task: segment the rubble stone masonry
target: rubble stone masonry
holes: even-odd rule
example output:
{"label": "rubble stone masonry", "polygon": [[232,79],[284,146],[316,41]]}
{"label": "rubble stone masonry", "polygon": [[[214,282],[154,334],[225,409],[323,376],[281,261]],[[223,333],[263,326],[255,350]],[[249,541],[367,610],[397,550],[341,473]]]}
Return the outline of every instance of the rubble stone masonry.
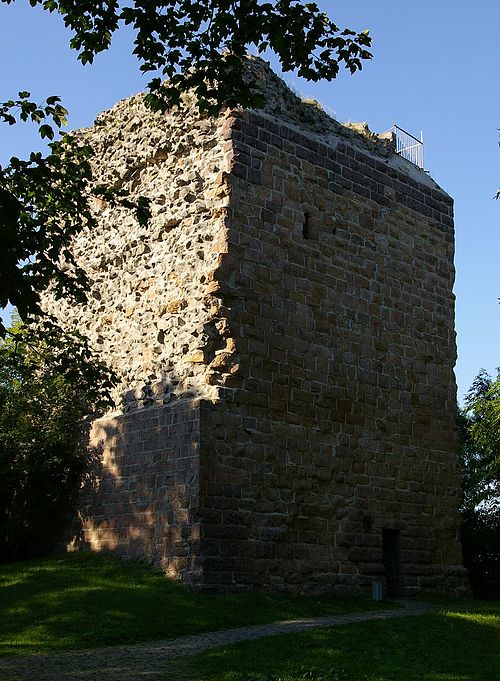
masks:
{"label": "rubble stone masonry", "polygon": [[225,110],[218,119],[201,118],[188,100],[184,110],[155,115],[144,109],[140,96],[120,103],[81,135],[94,144],[100,163],[98,179],[152,199],[153,217],[148,228],[140,228],[124,210],[100,205],[100,232],[80,237],[74,249],[93,281],[89,304],[83,310],[46,301],[47,307],[89,334],[96,349],[120,374],[116,412],[93,423],[91,443],[101,451],[84,487],[72,544],[148,558],[193,586],[210,590],[268,589],[306,591],[369,586],[380,579],[393,594],[433,590],[460,591],[465,585],[458,534],[459,481],[456,461],[453,230],[453,201],[429,176],[393,152],[390,140],[341,126],[313,105],[302,102],[266,68],[259,66],[268,104],[260,111]]}

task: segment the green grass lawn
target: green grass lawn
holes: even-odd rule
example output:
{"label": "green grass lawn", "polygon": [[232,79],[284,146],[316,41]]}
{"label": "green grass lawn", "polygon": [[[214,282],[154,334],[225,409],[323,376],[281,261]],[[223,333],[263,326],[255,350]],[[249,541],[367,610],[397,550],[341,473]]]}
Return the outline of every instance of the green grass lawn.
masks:
{"label": "green grass lawn", "polygon": [[439,613],[393,620],[368,622],[306,632],[301,634],[277,636],[223,648],[185,661],[182,678],[191,681],[339,681],[500,681],[500,603],[457,601]]}
{"label": "green grass lawn", "polygon": [[0,655],[22,655],[43,652],[52,652],[174,637],[201,632],[300,617],[317,616],[376,609],[377,605],[365,596],[292,597],[248,594],[225,596],[196,594],[177,583],[170,581],[160,572],[142,563],[87,553],[78,553],[0,566]]}

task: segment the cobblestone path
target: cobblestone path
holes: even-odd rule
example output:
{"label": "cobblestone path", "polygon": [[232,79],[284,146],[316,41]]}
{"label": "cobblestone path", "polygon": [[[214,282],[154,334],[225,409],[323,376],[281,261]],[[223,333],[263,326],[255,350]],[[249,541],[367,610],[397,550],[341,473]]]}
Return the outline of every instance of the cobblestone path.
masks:
{"label": "cobblestone path", "polygon": [[401,601],[402,609],[292,620],[225,630],[167,640],[131,645],[116,646],[80,651],[72,651],[61,654],[20,657],[0,658],[0,681],[175,681],[184,678],[181,669],[181,658],[201,653],[214,648],[273,635],[294,633],[316,628],[329,627],[367,621],[414,616],[438,610],[437,606],[419,602]]}

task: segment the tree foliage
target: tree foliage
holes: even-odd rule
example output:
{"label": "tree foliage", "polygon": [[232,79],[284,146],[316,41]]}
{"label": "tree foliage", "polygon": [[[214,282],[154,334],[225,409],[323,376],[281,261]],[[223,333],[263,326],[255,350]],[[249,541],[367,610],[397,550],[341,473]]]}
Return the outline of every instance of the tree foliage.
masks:
{"label": "tree foliage", "polygon": [[[201,109],[215,113],[222,105],[255,104],[255,94],[243,78],[243,63],[248,47],[260,54],[269,49],[277,55],[284,71],[296,70],[299,76],[315,81],[323,79],[330,81],[337,76],[340,66],[345,66],[353,73],[362,68],[362,61],[372,57],[367,48],[372,44],[368,32],[339,28],[315,3],[296,0],[197,0],[135,0],[124,5],[115,0],[80,0],[76,2],[65,0],[29,0],[32,6],[41,5],[46,11],[59,13],[73,34],[69,45],[78,52],[78,58],[83,64],[92,63],[96,55],[110,47],[113,35],[123,25],[131,26],[135,35],[134,52],[140,63],[141,71],[156,76],[149,82],[150,92],[149,103],[157,108],[179,103],[182,92],[194,89]],[[15,0],[0,0],[8,4]]]}
{"label": "tree foliage", "polygon": [[462,476],[463,502],[461,510],[461,531],[464,562],[469,571],[471,586],[477,595],[493,597],[500,597],[500,374],[493,380],[483,369],[475,379],[466,397],[464,409],[459,410],[458,419],[460,439],[460,453]]}
{"label": "tree foliage", "polygon": [[[70,43],[82,63],[91,63],[96,55],[110,47],[113,34],[123,25],[131,26],[135,33],[135,52],[143,72],[153,74],[146,102],[155,110],[180,104],[183,91],[194,90],[200,110],[217,113],[222,105],[256,105],[259,97],[244,76],[244,62],[248,46],[261,53],[269,49],[276,53],[285,71],[295,70],[309,80],[334,79],[342,65],[354,72],[362,67],[362,60],[372,57],[368,50],[371,40],[367,31],[340,30],[313,2],[305,3],[295,0],[199,0],[136,0],[123,6],[116,0],[29,0],[30,4],[61,15],[65,24],[73,33]],[[12,157],[9,166],[0,169],[0,308],[10,303],[17,308],[22,319],[41,314],[39,293],[50,284],[56,297],[69,296],[82,303],[89,287],[84,273],[74,260],[68,245],[83,228],[92,229],[95,224],[89,201],[94,194],[136,208],[138,220],[147,221],[148,207],[144,199],[134,206],[121,194],[93,185],[90,161],[91,149],[67,133],[55,141],[55,130],[66,122],[66,112],[58,97],[49,97],[42,106],[30,101],[30,93],[21,91],[17,98],[0,104],[0,121],[11,125],[19,120],[37,123],[41,137],[50,141],[48,154],[32,153],[27,161]],[[0,321],[0,337],[6,333]],[[0,0],[7,5],[15,0]]]}
{"label": "tree foliage", "polygon": [[[89,146],[81,144],[75,136],[65,133],[59,140],[49,142],[49,154],[31,153],[28,161],[13,157],[5,168],[0,166],[0,307],[5,307],[10,301],[25,322],[30,315],[41,315],[39,292],[51,285],[55,298],[66,296],[81,302],[85,301],[88,282],[85,273],[76,263],[69,248],[72,238],[84,228],[91,229],[97,225],[90,203],[91,197],[100,196],[111,202],[120,201],[131,207],[123,192],[112,192],[93,183],[90,159],[92,152]],[[0,121],[12,125],[18,121],[30,121],[38,125],[40,137],[54,140],[55,130],[66,122],[66,111],[59,102],[59,97],[50,97],[40,106],[29,100],[30,92],[19,92],[19,99],[0,103]],[[135,206],[139,220],[147,220],[147,203],[142,201]],[[5,336],[5,328],[0,321],[0,336]]]}
{"label": "tree foliage", "polygon": [[57,537],[57,533],[74,497],[87,455],[82,439],[85,427],[85,415],[97,407],[106,405],[108,392],[114,379],[102,366],[93,361],[86,343],[77,333],[61,334],[57,328],[47,322],[42,327],[30,328],[18,323],[11,331],[7,340],[0,342],[0,561],[22,559],[46,550]]}
{"label": "tree foliage", "polygon": [[[32,153],[27,161],[13,157],[5,168],[0,167],[0,266],[2,274],[0,280],[0,304],[3,308],[10,302],[25,320],[29,314],[40,313],[38,292],[45,289],[53,279],[56,296],[70,293],[78,300],[84,299],[86,280],[84,273],[75,263],[68,248],[72,237],[81,229],[93,226],[94,220],[88,202],[88,185],[91,175],[89,161],[90,149],[79,145],[67,134],[60,139],[50,143],[50,153],[45,157],[40,153]],[[29,101],[29,92],[19,92],[19,100],[0,103],[0,119],[11,125],[16,122],[16,112],[21,121],[31,120],[39,124],[40,136],[54,139],[54,124],[59,127],[65,122],[66,112],[55,97],[48,99],[44,107]],[[67,264],[61,268],[61,255]]]}
{"label": "tree foliage", "polygon": [[473,507],[494,497],[500,490],[500,421],[500,372],[494,380],[482,369],[475,379],[465,399],[465,406],[459,415],[459,422],[461,437],[461,453],[465,499],[466,506]]}

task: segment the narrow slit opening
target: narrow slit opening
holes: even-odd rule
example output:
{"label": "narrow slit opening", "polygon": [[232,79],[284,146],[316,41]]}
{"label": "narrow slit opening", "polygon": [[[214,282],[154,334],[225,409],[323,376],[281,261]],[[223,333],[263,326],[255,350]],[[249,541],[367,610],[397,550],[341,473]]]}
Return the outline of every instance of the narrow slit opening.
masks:
{"label": "narrow slit opening", "polygon": [[308,212],[305,212],[304,217],[302,232],[302,234],[304,239],[310,239],[311,237],[310,215]]}

